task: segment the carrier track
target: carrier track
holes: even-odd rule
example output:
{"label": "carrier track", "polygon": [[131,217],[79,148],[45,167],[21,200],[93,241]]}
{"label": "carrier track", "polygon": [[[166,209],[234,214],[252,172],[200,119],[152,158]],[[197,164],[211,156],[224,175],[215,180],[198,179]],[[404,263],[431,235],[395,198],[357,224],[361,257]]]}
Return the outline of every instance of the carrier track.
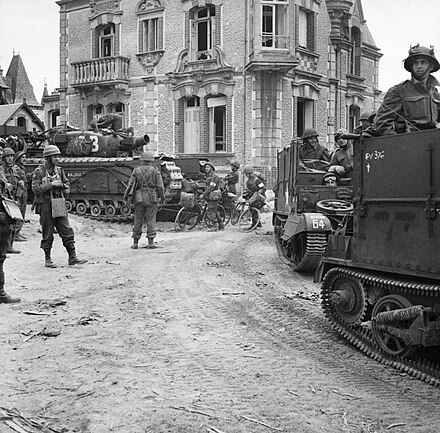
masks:
{"label": "carrier track", "polygon": [[353,279],[360,282],[362,286],[370,286],[388,291],[396,291],[404,296],[413,295],[426,297],[433,305],[440,300],[440,287],[435,285],[423,284],[408,281],[385,278],[373,274],[342,268],[333,268],[324,278],[321,289],[322,308],[326,317],[337,332],[355,346],[370,357],[386,366],[390,366],[408,375],[440,388],[440,363],[438,356],[428,357],[416,353],[410,358],[389,354],[379,346],[374,337],[370,321],[362,321],[357,324],[350,325],[341,318],[332,302],[333,284],[341,276]]}

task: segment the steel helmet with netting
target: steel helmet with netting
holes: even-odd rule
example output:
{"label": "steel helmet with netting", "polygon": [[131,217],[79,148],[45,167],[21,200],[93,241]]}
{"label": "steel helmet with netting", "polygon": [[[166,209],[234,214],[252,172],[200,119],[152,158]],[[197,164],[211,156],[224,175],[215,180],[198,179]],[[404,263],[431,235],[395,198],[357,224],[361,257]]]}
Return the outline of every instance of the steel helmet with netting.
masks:
{"label": "steel helmet with netting", "polygon": [[431,63],[433,68],[431,72],[437,72],[440,68],[440,64],[436,58],[434,54],[434,49],[432,46],[429,48],[421,46],[418,44],[410,48],[408,57],[404,61],[404,67],[407,71],[412,73],[412,66],[414,61],[418,58],[424,58]]}
{"label": "steel helmet with netting", "polygon": [[306,128],[303,133],[301,137],[303,139],[311,138],[314,137],[318,137],[319,135],[315,129],[311,128]]}
{"label": "steel helmet with netting", "polygon": [[7,148],[4,148],[3,153],[3,157],[7,156],[12,155],[12,156],[16,154],[15,153],[13,149],[9,147],[5,147]]}
{"label": "steel helmet with netting", "polygon": [[254,167],[251,165],[246,165],[244,168],[243,173],[245,174],[249,174],[254,172]]}
{"label": "steel helmet with netting", "polygon": [[43,157],[47,158],[47,157],[56,155],[60,155],[61,153],[58,147],[54,145],[48,145],[44,148],[43,153]]}

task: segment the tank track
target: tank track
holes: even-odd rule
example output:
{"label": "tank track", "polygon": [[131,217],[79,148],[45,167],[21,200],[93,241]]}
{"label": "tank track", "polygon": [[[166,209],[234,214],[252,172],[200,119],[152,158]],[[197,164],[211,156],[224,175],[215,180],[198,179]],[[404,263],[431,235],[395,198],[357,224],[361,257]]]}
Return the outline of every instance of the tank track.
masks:
{"label": "tank track", "polygon": [[101,215],[96,216],[89,214],[78,214],[77,212],[71,211],[68,213],[74,215],[94,220],[101,221],[109,222],[126,223],[130,223],[133,221],[134,217],[133,215],[127,216],[117,215],[110,217],[111,216]]}
{"label": "tank track", "polygon": [[311,233],[307,232],[306,235],[306,250],[302,260],[295,268],[296,271],[305,272],[312,272],[316,269],[320,262],[321,258],[325,252],[327,244],[327,235],[324,233]]}
{"label": "tank track", "polygon": [[313,272],[317,267],[320,262],[321,258],[325,252],[327,244],[327,235],[324,233],[306,233],[306,250],[301,262],[296,265],[290,259],[285,256],[282,244],[283,241],[280,239],[281,233],[281,228],[279,228],[275,233],[275,241],[278,254],[282,261],[286,264],[292,267],[295,271],[304,272]]}
{"label": "tank track", "polygon": [[440,387],[440,362],[435,362],[422,358],[406,358],[399,356],[389,354],[377,345],[370,327],[366,326],[366,323],[357,325],[350,325],[341,320],[334,308],[331,300],[333,283],[340,277],[343,276],[356,279],[362,283],[371,285],[380,288],[390,287],[390,286],[398,288],[401,293],[408,294],[413,294],[439,298],[440,296],[440,286],[416,283],[380,277],[372,274],[343,268],[334,268],[325,275],[321,289],[322,308],[326,317],[330,322],[333,328],[343,337],[367,355],[377,361],[387,366],[390,366],[408,375],[416,378],[437,387]]}

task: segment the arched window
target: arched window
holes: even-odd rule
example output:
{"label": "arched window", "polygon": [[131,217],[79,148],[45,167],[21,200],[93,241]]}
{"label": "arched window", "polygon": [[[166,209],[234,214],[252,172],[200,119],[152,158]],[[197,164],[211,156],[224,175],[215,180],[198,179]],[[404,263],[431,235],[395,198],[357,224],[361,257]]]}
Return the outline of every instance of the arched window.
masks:
{"label": "arched window", "polygon": [[191,35],[190,44],[191,60],[205,60],[213,58],[212,48],[215,41],[215,14],[216,16],[215,6],[212,5],[195,9],[193,12],[193,18],[190,22],[190,29]]}
{"label": "arched window", "polygon": [[25,127],[25,129],[27,125],[27,121],[25,117],[18,117],[17,120],[17,126],[21,127]]}
{"label": "arched window", "polygon": [[102,58],[115,56],[115,23],[108,23],[110,24],[102,25],[97,27],[96,31],[98,46],[98,57]]}

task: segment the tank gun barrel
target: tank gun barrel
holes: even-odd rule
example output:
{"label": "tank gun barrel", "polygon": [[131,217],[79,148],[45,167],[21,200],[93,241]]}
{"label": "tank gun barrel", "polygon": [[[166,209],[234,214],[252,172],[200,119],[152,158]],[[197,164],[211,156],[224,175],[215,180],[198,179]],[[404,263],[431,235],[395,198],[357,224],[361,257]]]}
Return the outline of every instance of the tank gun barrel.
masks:
{"label": "tank gun barrel", "polygon": [[150,137],[146,134],[141,137],[136,137],[130,136],[123,138],[120,142],[120,150],[123,151],[128,151],[136,149],[141,148],[146,145],[150,142]]}

